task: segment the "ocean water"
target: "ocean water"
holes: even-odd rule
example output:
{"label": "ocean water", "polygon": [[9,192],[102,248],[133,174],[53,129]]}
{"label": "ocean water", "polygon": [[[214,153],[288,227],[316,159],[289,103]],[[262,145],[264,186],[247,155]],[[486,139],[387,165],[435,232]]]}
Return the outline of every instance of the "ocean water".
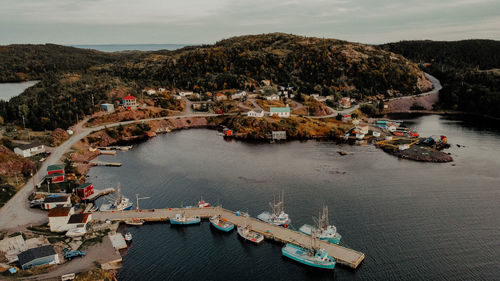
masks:
{"label": "ocean water", "polygon": [[[447,164],[424,163],[401,160],[385,153],[371,145],[361,146],[340,145],[326,141],[294,141],[283,144],[260,144],[223,140],[215,131],[204,129],[183,130],[159,136],[115,156],[101,156],[99,160],[124,163],[121,168],[97,167],[90,170],[89,179],[97,188],[113,186],[119,181],[124,195],[133,200],[136,194],[152,198],[140,201],[141,208],[160,208],[193,205],[202,197],[213,204],[219,202],[227,209],[248,211],[253,217],[270,208],[268,204],[282,189],[285,193],[285,207],[297,228],[306,223],[312,223],[324,203],[329,206],[330,219],[342,236],[342,245],[364,252],[367,257],[356,270],[341,266],[332,271],[312,269],[282,257],[281,244],[267,241],[260,245],[254,245],[241,240],[235,232],[226,234],[211,228],[208,222],[188,227],[172,227],[167,223],[155,223],[126,229],[133,234],[134,240],[124,259],[118,275],[119,280],[405,280],[499,280],[500,266],[500,132],[495,124],[478,127],[467,121],[430,115],[409,119],[407,123],[424,135],[446,135],[452,145],[449,151],[456,161]],[[339,156],[338,150],[349,152],[346,156]]]}
{"label": "ocean water", "polygon": [[10,83],[0,83],[0,99],[7,101],[11,98],[20,94],[26,89],[34,85],[40,81],[26,81],[28,82]]}
{"label": "ocean water", "polygon": [[89,49],[92,49],[104,52],[130,51],[132,50],[143,51],[171,50],[175,50],[188,46],[184,44],[99,44],[91,45],[70,45],[74,47]]}

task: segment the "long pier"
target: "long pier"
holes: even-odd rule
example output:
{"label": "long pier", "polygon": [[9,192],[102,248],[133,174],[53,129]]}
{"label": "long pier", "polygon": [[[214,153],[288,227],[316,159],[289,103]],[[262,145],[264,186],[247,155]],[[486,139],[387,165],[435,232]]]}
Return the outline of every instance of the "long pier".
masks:
{"label": "long pier", "polygon": [[145,221],[168,221],[177,214],[183,214],[186,216],[198,216],[205,219],[209,218],[215,215],[220,215],[232,223],[238,226],[245,225],[250,225],[252,230],[260,233],[268,239],[272,239],[279,242],[295,244],[302,247],[311,249],[313,246],[326,249],[333,258],[339,263],[356,269],[366,256],[363,253],[347,248],[318,239],[314,240],[309,236],[296,231],[267,223],[251,217],[238,216],[232,211],[219,207],[210,207],[206,208],[178,208],[156,209],[133,211],[116,211],[94,212],[91,219],[103,221],[107,220],[116,221],[123,221],[133,219],[141,219]]}

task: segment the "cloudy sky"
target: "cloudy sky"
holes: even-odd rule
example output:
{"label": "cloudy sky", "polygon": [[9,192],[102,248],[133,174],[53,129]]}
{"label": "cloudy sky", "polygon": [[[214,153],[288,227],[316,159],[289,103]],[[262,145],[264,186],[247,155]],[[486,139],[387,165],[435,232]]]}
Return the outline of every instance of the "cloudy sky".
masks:
{"label": "cloudy sky", "polygon": [[0,0],[0,44],[24,43],[101,44],[179,43],[183,44],[202,43],[211,43],[234,35],[282,32],[312,36],[334,38],[367,43],[379,43],[412,39],[454,40],[477,38],[500,39],[500,0],[275,0],[107,0]]}

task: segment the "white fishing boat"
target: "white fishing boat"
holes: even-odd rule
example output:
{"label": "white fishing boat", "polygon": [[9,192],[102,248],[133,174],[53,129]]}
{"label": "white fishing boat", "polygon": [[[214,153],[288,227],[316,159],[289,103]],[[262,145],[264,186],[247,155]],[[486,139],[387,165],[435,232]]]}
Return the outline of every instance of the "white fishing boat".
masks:
{"label": "white fishing boat", "polygon": [[133,204],[131,200],[127,198],[122,196],[121,191],[120,184],[118,184],[116,194],[116,199],[110,201],[112,202],[108,204],[102,204],[100,208],[99,207],[100,211],[114,211],[131,210],[133,206]]}
{"label": "white fishing boat", "polygon": [[140,219],[129,219],[124,221],[125,223],[126,224],[130,226],[142,226],[144,224],[144,220]]}
{"label": "white fishing boat", "polygon": [[281,226],[288,227],[291,222],[291,219],[290,219],[288,214],[284,212],[284,193],[283,191],[281,197],[277,203],[274,201],[270,204],[272,212],[271,213],[267,212],[264,212],[257,216],[257,218],[265,222],[272,224]]}
{"label": "white fishing boat", "polygon": [[327,241],[334,244],[339,244],[341,236],[337,231],[335,226],[329,224],[328,213],[328,207],[324,205],[322,213],[319,214],[318,219],[314,219],[317,221],[317,228],[310,225],[306,224],[300,227],[299,231],[310,236],[314,236]]}
{"label": "white fishing boat", "polygon": [[248,225],[244,225],[246,226],[239,226],[237,227],[237,231],[240,236],[246,240],[250,241],[257,244],[261,243],[264,239],[264,237],[263,235],[251,230],[251,227]]}

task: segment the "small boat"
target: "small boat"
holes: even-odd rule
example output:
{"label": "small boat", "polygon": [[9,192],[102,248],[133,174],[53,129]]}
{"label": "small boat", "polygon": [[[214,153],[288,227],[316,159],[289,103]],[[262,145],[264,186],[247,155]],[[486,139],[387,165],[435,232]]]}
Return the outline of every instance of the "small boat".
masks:
{"label": "small boat", "polygon": [[126,222],[124,223],[130,226],[140,226],[144,224],[144,220],[138,219],[129,219],[131,220],[127,220],[123,221]]}
{"label": "small boat", "polygon": [[329,224],[328,213],[328,206],[323,206],[323,212],[319,214],[317,221],[317,228],[310,225],[306,224],[300,227],[298,231],[307,235],[316,237],[334,244],[339,244],[341,239],[341,235],[337,231],[335,226]]}
{"label": "small boat", "polygon": [[272,213],[266,212],[264,212],[257,216],[258,219],[265,222],[275,225],[283,226],[286,228],[291,223],[291,219],[290,219],[288,214],[284,212],[284,192],[283,192],[281,197],[277,203],[276,202],[270,203],[271,209],[272,209]]}
{"label": "small boat", "polygon": [[291,244],[286,244],[282,249],[283,256],[287,257],[293,260],[312,267],[327,269],[334,269],[336,263],[335,259],[328,255],[328,251],[326,249],[310,250]]}
{"label": "small boat", "polygon": [[257,244],[261,243],[264,239],[264,236],[256,232],[251,230],[249,225],[244,225],[246,226],[238,226],[237,229],[238,234],[243,238],[249,241],[253,242]]}
{"label": "small boat", "polygon": [[223,218],[219,215],[218,215],[211,217],[210,220],[211,225],[220,230],[226,232],[228,232],[234,229],[234,224],[233,224],[229,222],[224,218]]}
{"label": "small boat", "polygon": [[201,198],[199,202],[198,200],[198,207],[201,208],[210,207],[210,204],[209,203],[205,201]]}
{"label": "small boat", "polygon": [[67,231],[65,235],[68,237],[80,237],[85,235],[86,233],[86,232],[85,228],[75,228]]}
{"label": "small boat", "polygon": [[199,224],[201,221],[200,217],[197,216],[193,217],[185,217],[184,214],[177,214],[176,213],[175,218],[170,218],[170,223],[173,225],[186,225]]}
{"label": "small boat", "polygon": [[132,234],[129,232],[127,232],[124,237],[125,241],[127,242],[131,242],[132,240]]}

